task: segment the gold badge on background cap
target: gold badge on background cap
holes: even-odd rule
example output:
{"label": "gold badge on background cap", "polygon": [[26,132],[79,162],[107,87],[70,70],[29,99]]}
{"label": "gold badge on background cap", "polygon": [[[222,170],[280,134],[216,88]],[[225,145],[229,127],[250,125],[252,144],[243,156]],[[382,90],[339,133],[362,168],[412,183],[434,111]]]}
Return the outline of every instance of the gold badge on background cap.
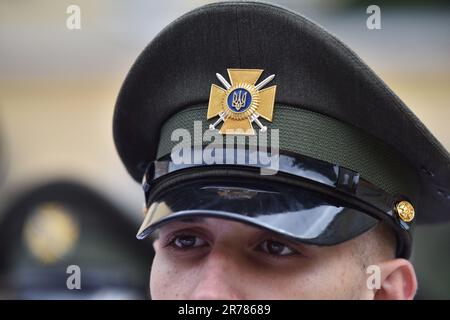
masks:
{"label": "gold badge on background cap", "polygon": [[29,250],[41,263],[46,264],[56,263],[67,255],[75,246],[79,239],[80,231],[80,227],[73,213],[61,204],[48,202],[43,204],[36,208],[31,216],[27,220],[24,226],[23,233],[23,237]]}
{"label": "gold badge on background cap", "polygon": [[270,122],[272,121],[274,104],[275,99],[276,85],[263,89],[276,75],[271,75],[256,85],[256,83],[263,71],[262,69],[227,69],[231,84],[220,74],[216,72],[216,76],[226,89],[224,89],[212,83],[207,114],[207,120],[219,116],[219,117],[214,123],[209,125],[209,129],[214,130],[222,121],[223,123],[218,133],[225,134],[237,134],[254,135],[255,133],[252,125],[253,121],[257,124],[261,131],[266,131],[267,127],[263,125],[259,119],[260,116]]}

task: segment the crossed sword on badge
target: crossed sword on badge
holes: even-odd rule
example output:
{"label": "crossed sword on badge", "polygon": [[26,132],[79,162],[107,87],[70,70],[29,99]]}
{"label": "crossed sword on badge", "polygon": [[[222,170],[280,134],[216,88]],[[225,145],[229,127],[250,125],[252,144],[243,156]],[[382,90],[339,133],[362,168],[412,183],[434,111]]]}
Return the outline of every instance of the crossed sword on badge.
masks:
{"label": "crossed sword on badge", "polygon": [[[265,126],[261,123],[259,119],[258,119],[260,115],[255,111],[251,116],[250,119],[250,123],[255,122],[258,126],[260,128],[261,132],[263,132],[267,131],[267,126]],[[226,115],[224,111],[222,111],[218,114],[219,118],[214,123],[209,125],[209,130],[214,130],[218,124],[219,125],[222,122],[226,120],[225,115]],[[258,91],[272,80],[275,76],[275,74],[272,74],[262,81],[257,85],[255,87]],[[226,89],[228,90],[231,86],[228,82],[221,74],[217,73],[216,72],[216,76]]]}

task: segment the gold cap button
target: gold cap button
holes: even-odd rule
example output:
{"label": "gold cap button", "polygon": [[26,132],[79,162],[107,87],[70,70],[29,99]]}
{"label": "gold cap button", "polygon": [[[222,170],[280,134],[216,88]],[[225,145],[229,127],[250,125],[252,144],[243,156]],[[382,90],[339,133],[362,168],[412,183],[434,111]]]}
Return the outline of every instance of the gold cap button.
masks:
{"label": "gold cap button", "polygon": [[411,203],[405,200],[398,202],[395,206],[395,210],[400,218],[401,219],[406,222],[409,222],[413,220],[415,215],[415,211],[414,208]]}

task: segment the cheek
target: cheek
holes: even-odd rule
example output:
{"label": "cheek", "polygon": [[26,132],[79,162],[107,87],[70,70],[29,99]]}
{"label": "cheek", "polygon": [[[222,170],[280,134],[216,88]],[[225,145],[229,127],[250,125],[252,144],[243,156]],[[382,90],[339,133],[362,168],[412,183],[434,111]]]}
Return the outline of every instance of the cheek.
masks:
{"label": "cheek", "polygon": [[325,299],[349,299],[353,300],[362,298],[364,283],[364,273],[360,265],[355,260],[348,257],[346,260],[344,255],[331,260],[326,267],[322,268],[316,278],[321,295],[320,298]]}
{"label": "cheek", "polygon": [[150,277],[150,291],[152,299],[156,300],[165,299],[174,299],[174,293],[178,294],[180,288],[174,288],[174,284],[178,281],[172,277],[177,274],[177,270],[157,251],[154,257]]}
{"label": "cheek", "polygon": [[329,290],[330,278],[334,278],[329,274],[334,270],[323,265],[315,263],[306,262],[303,266],[297,268],[292,272],[277,275],[274,279],[274,283],[278,288],[279,296],[276,298],[285,299],[321,299],[325,298],[330,294]]}
{"label": "cheek", "polygon": [[282,286],[284,293],[291,299],[357,299],[362,298],[362,285],[364,281],[362,269],[353,261],[346,260],[338,257],[325,258],[323,255],[318,261],[311,261],[298,270],[296,274],[291,274],[288,279],[283,279]]}
{"label": "cheek", "polygon": [[193,286],[194,278],[189,270],[189,269],[170,259],[162,253],[157,251],[153,260],[150,278],[150,292],[152,299],[157,300],[164,299],[186,299]]}

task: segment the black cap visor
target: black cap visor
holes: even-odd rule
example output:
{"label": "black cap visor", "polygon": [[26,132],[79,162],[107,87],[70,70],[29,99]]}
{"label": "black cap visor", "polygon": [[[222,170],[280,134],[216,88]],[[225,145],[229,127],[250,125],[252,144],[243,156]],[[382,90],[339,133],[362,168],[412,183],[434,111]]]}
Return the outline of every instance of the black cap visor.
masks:
{"label": "black cap visor", "polygon": [[150,205],[145,219],[137,235],[139,239],[145,238],[161,226],[174,220],[197,217],[208,217],[228,219],[264,228],[303,243],[318,245],[335,245],[358,236],[377,225],[379,219],[355,209],[344,205],[326,195],[305,189],[289,187],[278,183],[266,183],[233,179],[210,179],[212,178],[182,183],[165,190],[155,197]]}

